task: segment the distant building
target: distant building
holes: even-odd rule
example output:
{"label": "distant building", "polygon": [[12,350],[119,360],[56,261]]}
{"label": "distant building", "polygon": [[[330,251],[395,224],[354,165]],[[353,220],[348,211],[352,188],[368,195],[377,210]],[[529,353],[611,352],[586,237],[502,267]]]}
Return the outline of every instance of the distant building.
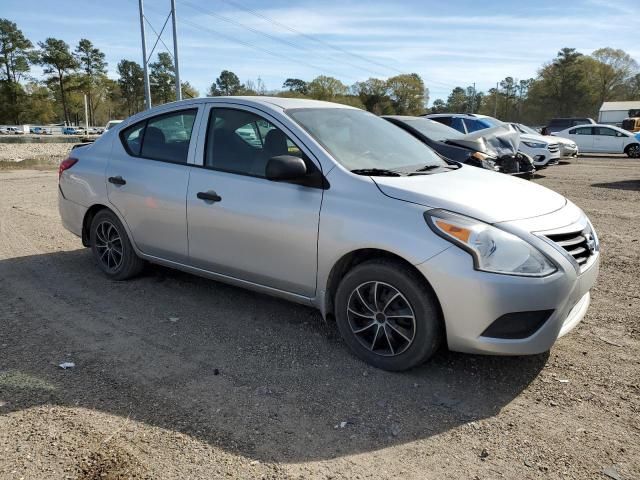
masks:
{"label": "distant building", "polygon": [[637,113],[631,112],[631,116],[640,116],[640,100],[638,101],[628,101],[604,102],[599,110],[598,123],[609,124],[615,124],[620,125],[624,119],[630,117],[630,110],[637,110]]}

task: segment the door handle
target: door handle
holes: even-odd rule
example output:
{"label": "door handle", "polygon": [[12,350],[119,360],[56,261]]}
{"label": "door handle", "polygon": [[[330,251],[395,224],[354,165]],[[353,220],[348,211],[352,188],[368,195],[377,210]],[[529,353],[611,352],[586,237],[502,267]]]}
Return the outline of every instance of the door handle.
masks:
{"label": "door handle", "polygon": [[111,183],[117,185],[125,185],[126,183],[126,181],[120,176],[117,176],[113,177],[109,177],[108,179],[109,183]]}
{"label": "door handle", "polygon": [[222,199],[216,192],[212,191],[208,191],[206,192],[198,192],[197,194],[197,198],[203,200],[207,202],[218,202],[222,200]]}

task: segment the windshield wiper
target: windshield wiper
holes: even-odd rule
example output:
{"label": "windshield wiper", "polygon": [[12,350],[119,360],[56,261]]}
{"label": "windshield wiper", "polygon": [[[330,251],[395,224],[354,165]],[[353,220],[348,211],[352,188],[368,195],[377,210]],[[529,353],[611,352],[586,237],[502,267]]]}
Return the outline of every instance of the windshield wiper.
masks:
{"label": "windshield wiper", "polygon": [[357,169],[351,170],[351,172],[359,175],[378,176],[384,176],[395,177],[402,176],[402,174],[396,171],[386,169],[374,168],[364,168],[362,169]]}
{"label": "windshield wiper", "polygon": [[423,174],[427,172],[441,168],[450,169],[456,169],[461,166],[456,162],[447,162],[447,165],[437,165],[429,164],[431,165],[426,165],[415,170],[408,175],[418,175]]}

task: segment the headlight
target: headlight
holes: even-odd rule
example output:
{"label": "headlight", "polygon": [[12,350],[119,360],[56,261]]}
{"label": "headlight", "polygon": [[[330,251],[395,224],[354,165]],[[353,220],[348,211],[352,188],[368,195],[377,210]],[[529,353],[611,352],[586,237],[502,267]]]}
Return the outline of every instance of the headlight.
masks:
{"label": "headlight", "polygon": [[425,212],[424,216],[429,226],[435,233],[470,253],[474,260],[474,267],[478,270],[494,273],[538,277],[546,276],[556,271],[556,267],[539,251],[521,238],[480,221],[443,210],[437,209]]}
{"label": "headlight", "polygon": [[544,143],[534,142],[522,141],[522,143],[531,148],[539,149],[540,148],[546,148],[547,145]]}

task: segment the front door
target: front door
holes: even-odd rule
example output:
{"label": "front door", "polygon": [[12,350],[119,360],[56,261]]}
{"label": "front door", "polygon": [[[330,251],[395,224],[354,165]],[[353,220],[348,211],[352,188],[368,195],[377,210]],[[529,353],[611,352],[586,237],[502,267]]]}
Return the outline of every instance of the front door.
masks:
{"label": "front door", "polygon": [[197,107],[152,117],[126,128],[114,142],[112,153],[107,169],[108,199],[124,219],[132,235],[132,240],[143,253],[176,262],[185,262],[187,258],[186,198],[191,166],[187,166],[193,126],[197,112]]}
{"label": "front door", "polygon": [[594,127],[595,132],[594,139],[594,151],[609,153],[622,153],[624,140],[622,136],[618,136],[618,132],[612,128],[604,127]]}
{"label": "front door", "polygon": [[189,261],[193,266],[247,281],[308,297],[315,295],[317,264],[317,236],[323,189],[290,183],[269,181],[265,177],[265,167],[269,158],[280,155],[300,155],[311,169],[319,168],[285,132],[283,126],[248,109],[215,107],[210,110],[205,137],[202,141],[202,168],[194,168],[191,174],[187,197]]}
{"label": "front door", "polygon": [[593,152],[594,150],[593,140],[594,136],[593,133],[594,127],[577,127],[569,131],[570,137],[576,143],[578,147],[580,152]]}

